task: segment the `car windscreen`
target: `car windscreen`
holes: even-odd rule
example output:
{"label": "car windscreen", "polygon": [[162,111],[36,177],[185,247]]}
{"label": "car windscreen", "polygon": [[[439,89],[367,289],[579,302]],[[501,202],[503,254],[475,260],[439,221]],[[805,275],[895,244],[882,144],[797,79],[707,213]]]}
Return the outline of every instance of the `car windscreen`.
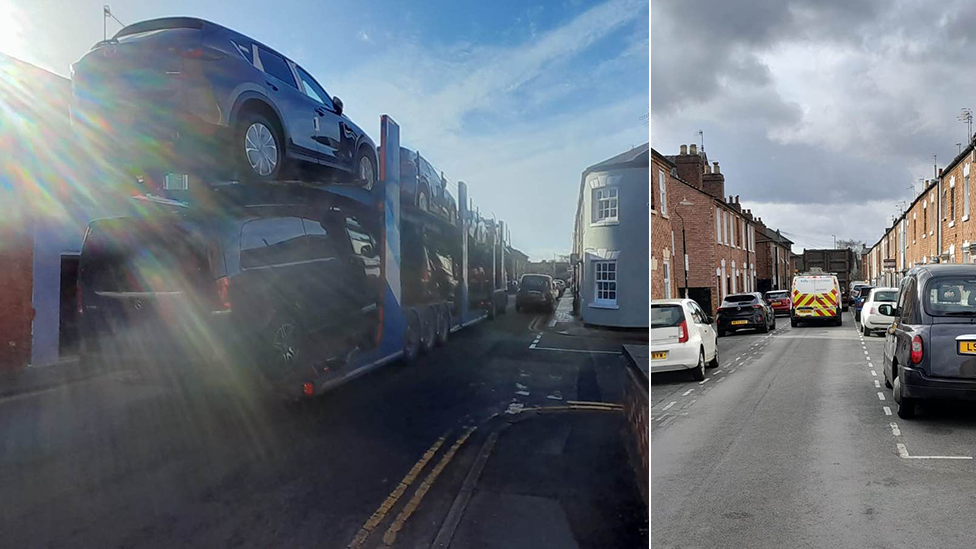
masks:
{"label": "car windscreen", "polygon": [[651,321],[650,328],[659,328],[676,327],[685,319],[683,308],[679,305],[651,305]]}
{"label": "car windscreen", "polygon": [[756,296],[749,294],[743,294],[741,295],[731,295],[726,297],[724,301],[726,303],[736,304],[749,303],[753,303],[757,301]]}
{"label": "car windscreen", "polygon": [[767,292],[765,295],[766,298],[771,300],[774,299],[780,299],[788,297],[788,292],[784,291],[777,291],[773,292]]}
{"label": "car windscreen", "polygon": [[896,290],[885,290],[883,291],[876,291],[873,296],[872,301],[877,302],[896,302],[898,293]]}
{"label": "car windscreen", "polygon": [[936,277],[928,281],[922,296],[923,305],[927,313],[934,316],[976,316],[976,276],[971,277],[961,276],[952,276],[950,277]]}
{"label": "car windscreen", "polygon": [[534,290],[538,291],[546,289],[548,280],[544,277],[532,276],[526,276],[521,279],[521,287],[527,290]]}

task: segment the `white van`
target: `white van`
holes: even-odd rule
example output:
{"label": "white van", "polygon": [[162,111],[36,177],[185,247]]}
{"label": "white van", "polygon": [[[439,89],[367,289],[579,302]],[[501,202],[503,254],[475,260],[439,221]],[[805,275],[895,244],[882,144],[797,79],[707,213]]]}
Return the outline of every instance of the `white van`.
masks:
{"label": "white van", "polygon": [[827,322],[836,326],[842,325],[842,307],[840,286],[836,276],[828,273],[818,275],[798,275],[793,278],[791,296],[791,326],[795,327],[801,322]]}

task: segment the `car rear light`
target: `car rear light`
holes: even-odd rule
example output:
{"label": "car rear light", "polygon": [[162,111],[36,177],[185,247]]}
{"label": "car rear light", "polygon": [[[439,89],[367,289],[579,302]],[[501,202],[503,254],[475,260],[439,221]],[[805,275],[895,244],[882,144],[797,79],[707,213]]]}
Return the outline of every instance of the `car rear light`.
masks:
{"label": "car rear light", "polygon": [[230,311],[232,307],[231,305],[229,288],[230,282],[228,277],[220,277],[215,282],[217,294],[217,305],[219,310],[226,311]]}
{"label": "car rear light", "polygon": [[684,343],[689,340],[687,321],[685,320],[678,326],[679,330],[679,338],[678,343]]}
{"label": "car rear light", "polygon": [[917,334],[912,338],[911,347],[910,358],[913,364],[918,364],[922,361],[923,355],[923,347],[921,338]]}

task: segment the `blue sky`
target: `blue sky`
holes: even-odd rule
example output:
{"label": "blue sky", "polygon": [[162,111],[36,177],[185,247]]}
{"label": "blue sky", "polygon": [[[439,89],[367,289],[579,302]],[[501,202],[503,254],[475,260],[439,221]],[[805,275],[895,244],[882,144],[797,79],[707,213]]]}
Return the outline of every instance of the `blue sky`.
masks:
{"label": "blue sky", "polygon": [[[218,22],[271,45],[304,66],[333,94],[342,97],[347,113],[378,141],[378,116],[388,113],[401,124],[403,144],[419,149],[452,179],[466,181],[476,205],[510,224],[515,245],[536,259],[570,251],[580,174],[587,166],[648,141],[648,127],[640,118],[649,111],[649,43],[648,2],[637,0],[524,2],[512,1],[483,2],[307,1],[174,1],[111,1],[112,12],[125,23],[171,15],[197,16]],[[0,50],[66,76],[70,65],[102,37],[101,1],[0,1]],[[109,35],[120,27],[110,21]]]}

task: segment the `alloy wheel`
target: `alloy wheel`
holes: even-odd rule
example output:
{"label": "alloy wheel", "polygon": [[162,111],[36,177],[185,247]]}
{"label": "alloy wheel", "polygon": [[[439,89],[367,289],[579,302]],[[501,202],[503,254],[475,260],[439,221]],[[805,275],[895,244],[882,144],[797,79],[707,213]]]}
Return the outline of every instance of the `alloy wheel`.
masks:
{"label": "alloy wheel", "polygon": [[361,180],[365,182],[364,184],[367,189],[371,189],[374,182],[374,172],[372,163],[367,156],[363,156],[360,160],[359,167],[359,176]]}
{"label": "alloy wheel", "polygon": [[278,149],[273,132],[267,126],[260,122],[255,122],[249,126],[245,134],[245,152],[248,162],[253,170],[259,175],[264,176],[270,175],[274,170],[278,161]]}

